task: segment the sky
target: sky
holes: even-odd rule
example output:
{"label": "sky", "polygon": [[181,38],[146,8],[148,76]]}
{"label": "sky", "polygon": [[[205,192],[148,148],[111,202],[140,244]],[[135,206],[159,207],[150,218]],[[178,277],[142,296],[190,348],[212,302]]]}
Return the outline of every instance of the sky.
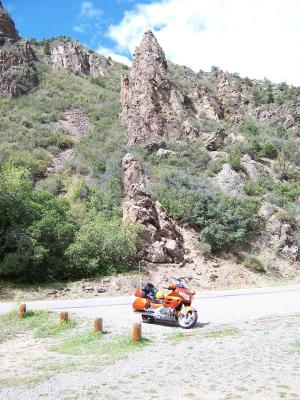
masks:
{"label": "sky", "polygon": [[300,0],[2,0],[3,4],[12,15],[21,36],[40,39],[62,35],[71,36],[104,55],[130,65],[134,48],[138,45],[144,31],[150,29],[155,33],[168,58],[173,62],[191,67],[196,72],[201,69],[208,72],[213,65],[230,72],[238,72],[241,76],[260,79],[267,78],[275,82],[284,82],[300,86]]}

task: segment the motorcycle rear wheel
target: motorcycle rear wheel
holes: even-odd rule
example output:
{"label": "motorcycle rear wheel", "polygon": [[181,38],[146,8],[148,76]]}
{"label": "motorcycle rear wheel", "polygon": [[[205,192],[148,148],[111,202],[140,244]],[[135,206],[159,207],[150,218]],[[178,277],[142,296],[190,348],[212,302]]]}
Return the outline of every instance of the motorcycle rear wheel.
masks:
{"label": "motorcycle rear wheel", "polygon": [[196,325],[198,317],[197,311],[193,310],[191,310],[185,315],[179,315],[178,318],[178,323],[182,329],[190,329],[194,327]]}

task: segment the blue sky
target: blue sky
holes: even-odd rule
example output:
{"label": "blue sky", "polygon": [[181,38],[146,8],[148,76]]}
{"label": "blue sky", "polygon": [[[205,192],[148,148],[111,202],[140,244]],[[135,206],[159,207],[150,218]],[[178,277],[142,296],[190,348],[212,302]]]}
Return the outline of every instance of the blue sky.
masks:
{"label": "blue sky", "polygon": [[102,54],[123,62],[130,64],[130,58],[144,31],[150,28],[154,31],[168,58],[173,62],[191,67],[194,71],[209,70],[213,64],[226,71],[237,72],[242,76],[260,79],[267,78],[276,82],[286,82],[300,87],[300,0],[86,0],[2,0],[4,5],[13,16],[20,34],[25,37],[39,39],[62,35],[73,37]]}
{"label": "blue sky", "polygon": [[[39,40],[62,35],[70,36],[95,49],[102,48],[109,49],[114,48],[115,44],[106,34],[109,26],[116,24],[121,21],[125,12],[134,9],[136,1],[132,0],[96,0],[90,1],[74,0],[2,0],[4,6],[11,14],[16,24],[18,30],[21,36],[29,38],[35,38]],[[149,0],[139,0],[138,3],[145,4],[152,2]]]}

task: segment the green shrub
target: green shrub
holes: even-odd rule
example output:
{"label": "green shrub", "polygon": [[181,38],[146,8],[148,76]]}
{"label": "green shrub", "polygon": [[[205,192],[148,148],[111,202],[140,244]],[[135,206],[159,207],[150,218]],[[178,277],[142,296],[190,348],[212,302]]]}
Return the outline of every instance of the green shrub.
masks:
{"label": "green shrub", "polygon": [[268,179],[263,178],[263,179],[254,180],[252,179],[247,179],[244,183],[244,189],[245,193],[249,196],[255,196],[260,195],[264,193],[269,189],[270,189],[272,185],[272,181]]}
{"label": "green shrub", "polygon": [[230,152],[228,156],[228,162],[233,169],[237,171],[238,171],[242,169],[241,164],[241,157],[240,153],[236,152]]}
{"label": "green shrub", "polygon": [[44,55],[49,56],[50,54],[50,42],[49,40],[45,40],[43,46],[43,51]]}
{"label": "green shrub", "polygon": [[123,224],[121,219],[117,217],[109,219],[99,214],[96,219],[91,221],[83,226],[81,228],[76,235],[75,242],[71,244],[67,252],[71,261],[72,267],[76,270],[78,275],[90,276],[96,273],[101,274],[116,272],[130,266],[137,252],[139,244],[139,238],[140,226],[132,224]]}
{"label": "green shrub", "polygon": [[277,157],[278,153],[278,150],[276,145],[270,142],[265,142],[267,143],[263,143],[259,152],[259,156],[261,157],[265,157],[273,159]]}
{"label": "green shrub", "polygon": [[274,186],[272,193],[273,197],[273,201],[277,204],[282,207],[288,207],[290,203],[295,202],[298,198],[300,195],[300,185],[297,181],[293,183],[276,183]]}
{"label": "green shrub", "polygon": [[197,250],[203,255],[205,255],[211,253],[211,245],[208,243],[203,241],[199,241],[197,244]]}
{"label": "green shrub", "polygon": [[214,192],[206,186],[187,181],[186,186],[182,186],[182,180],[178,177],[170,178],[166,187],[159,185],[152,187],[157,196],[173,217],[184,222],[189,224],[199,232],[201,237],[211,246],[213,252],[219,251],[235,243],[242,243],[250,237],[258,226],[258,219],[257,215],[258,205],[256,202],[236,199]]}
{"label": "green shrub", "polygon": [[99,86],[105,88],[106,86],[106,78],[105,78],[101,76],[97,77],[91,77],[90,80],[91,83]]}
{"label": "green shrub", "polygon": [[264,266],[257,258],[248,256],[244,261],[244,265],[248,268],[255,272],[260,273],[265,273],[266,271]]}
{"label": "green shrub", "polygon": [[245,121],[242,125],[241,127],[244,131],[249,133],[253,135],[257,135],[259,132],[259,131],[258,127],[254,121]]}
{"label": "green shrub", "polygon": [[212,176],[218,174],[222,169],[224,161],[218,160],[212,160],[208,162],[207,167],[207,172],[209,176]]}
{"label": "green shrub", "polygon": [[72,242],[76,228],[76,223],[68,216],[69,204],[66,199],[56,197],[51,193],[41,190],[34,190],[32,182],[26,170],[9,165],[0,172],[0,224],[2,232],[1,240],[0,277],[5,278],[27,281],[64,277],[66,259],[64,253],[66,249]]}

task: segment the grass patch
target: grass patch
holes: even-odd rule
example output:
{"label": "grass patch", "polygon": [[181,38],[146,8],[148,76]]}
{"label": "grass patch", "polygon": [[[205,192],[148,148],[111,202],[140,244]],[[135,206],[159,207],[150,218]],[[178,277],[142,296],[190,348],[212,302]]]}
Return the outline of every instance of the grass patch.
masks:
{"label": "grass patch", "polygon": [[211,332],[206,333],[205,336],[207,338],[222,338],[232,336],[234,336],[238,334],[238,331],[234,329],[227,329],[223,330]]}
{"label": "grass patch", "polygon": [[300,353],[300,340],[297,341],[292,344],[292,348],[294,353]]}
{"label": "grass patch", "polygon": [[87,331],[68,338],[60,343],[53,345],[50,349],[51,351],[55,351],[59,353],[73,355],[103,355],[110,361],[117,360],[126,357],[130,353],[134,351],[143,349],[146,345],[150,343],[150,339],[142,339],[142,341],[137,343],[132,342],[131,338],[127,336],[121,336],[111,341],[105,342],[101,340],[103,336],[101,333],[95,333]]}
{"label": "grass patch", "polygon": [[21,387],[31,388],[35,386],[41,382],[45,381],[51,377],[52,376],[47,374],[43,374],[41,375],[37,375],[29,377],[19,378],[0,379],[0,386],[3,387],[14,387],[23,386]]}
{"label": "grass patch", "polygon": [[23,319],[19,318],[16,310],[0,315],[0,343],[10,339],[21,332],[32,331],[36,337],[49,337],[58,335],[72,328],[77,324],[74,320],[67,323],[60,323],[56,314],[42,310],[28,311]]}
{"label": "grass patch", "polygon": [[126,336],[121,336],[114,340],[110,342],[104,343],[103,350],[104,354],[108,355],[111,360],[117,360],[125,357],[133,351],[142,350],[143,348],[151,343],[150,339],[142,338],[141,342],[133,342],[130,337]]}
{"label": "grass patch", "polygon": [[176,344],[181,342],[187,339],[187,336],[182,333],[181,331],[177,331],[170,334],[167,334],[166,337],[167,341],[172,344]]}
{"label": "grass patch", "polygon": [[90,331],[86,331],[77,335],[72,336],[57,344],[50,347],[50,351],[55,351],[59,353],[73,355],[94,354],[99,352],[99,347],[101,344],[100,342],[102,338],[102,333],[94,333]]}

